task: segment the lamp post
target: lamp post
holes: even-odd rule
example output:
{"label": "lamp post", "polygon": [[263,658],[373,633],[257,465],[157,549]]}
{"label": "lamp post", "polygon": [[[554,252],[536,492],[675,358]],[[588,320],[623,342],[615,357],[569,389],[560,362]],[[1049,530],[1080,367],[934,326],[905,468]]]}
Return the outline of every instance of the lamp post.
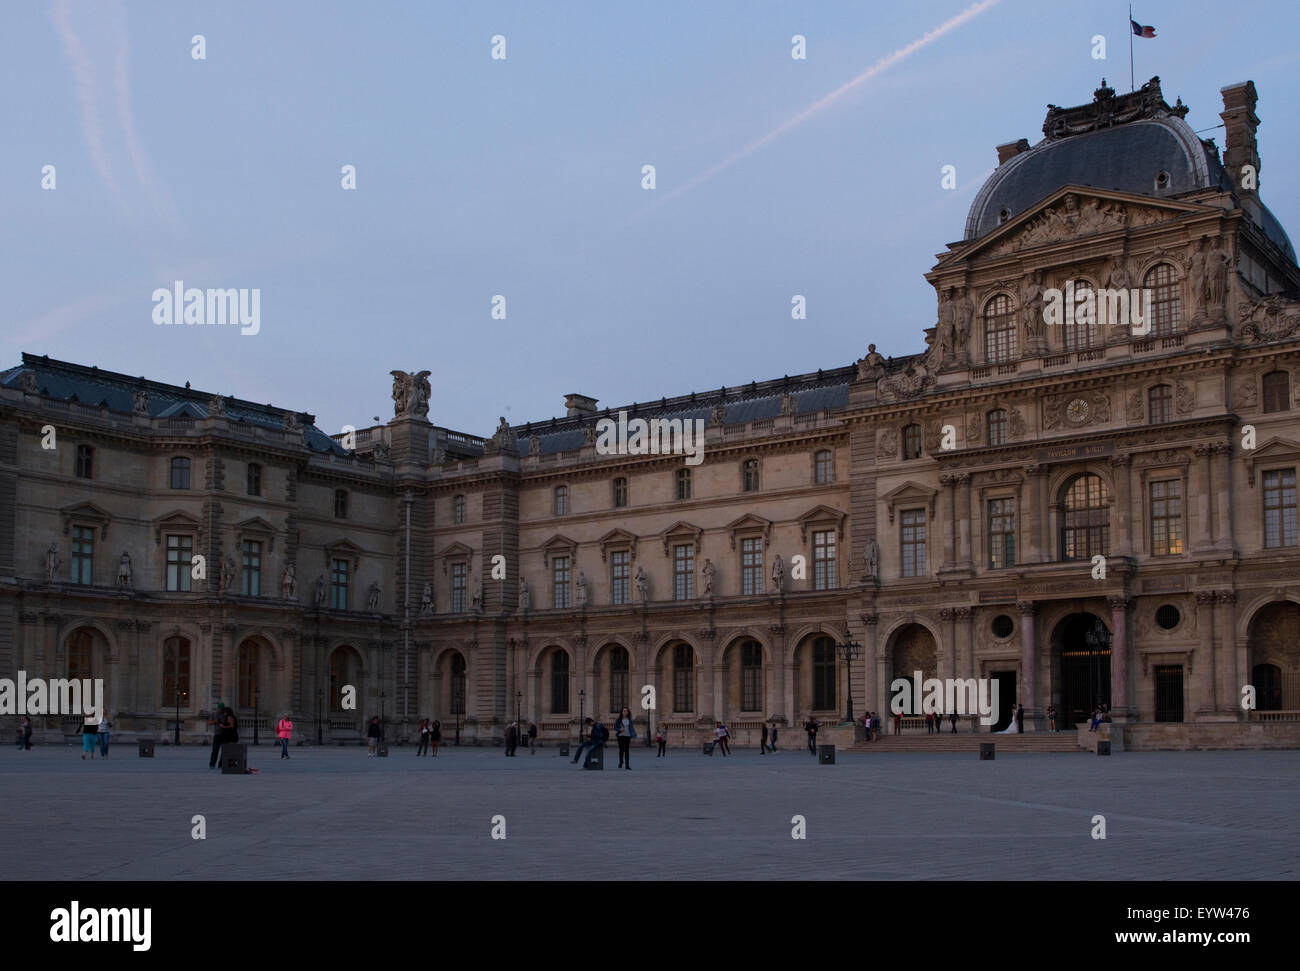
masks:
{"label": "lamp post", "polygon": [[253,743],[256,747],[259,743],[258,714],[258,689],[255,684],[253,689],[254,701],[254,717],[253,721],[254,735]]}
{"label": "lamp post", "polygon": [[580,714],[578,727],[579,735],[579,745],[582,741],[582,735],[583,725],[585,721],[585,689],[580,689],[579,693],[580,701]]}
{"label": "lamp post", "polygon": [[846,720],[851,724],[854,719],[853,712],[852,689],[851,681],[852,663],[861,657],[863,648],[859,642],[851,639],[835,647],[845,661],[848,673],[847,692],[847,713]]}

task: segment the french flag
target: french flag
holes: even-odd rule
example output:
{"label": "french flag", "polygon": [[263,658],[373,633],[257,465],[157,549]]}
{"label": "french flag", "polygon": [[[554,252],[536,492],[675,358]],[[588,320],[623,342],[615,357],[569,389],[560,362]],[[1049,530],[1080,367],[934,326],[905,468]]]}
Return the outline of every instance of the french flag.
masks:
{"label": "french flag", "polygon": [[1132,31],[1134,35],[1146,38],[1155,38],[1156,34],[1155,27],[1139,25],[1136,21],[1130,20]]}

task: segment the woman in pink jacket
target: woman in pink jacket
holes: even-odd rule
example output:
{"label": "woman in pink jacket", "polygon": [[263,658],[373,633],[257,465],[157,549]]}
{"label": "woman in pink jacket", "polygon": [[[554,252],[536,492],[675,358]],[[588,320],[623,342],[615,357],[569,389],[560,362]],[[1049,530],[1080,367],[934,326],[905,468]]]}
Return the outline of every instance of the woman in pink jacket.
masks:
{"label": "woman in pink jacket", "polygon": [[287,715],[283,715],[280,719],[277,725],[277,734],[280,741],[282,754],[281,755],[282,760],[290,757],[288,753],[288,747],[292,732],[293,726],[292,722]]}

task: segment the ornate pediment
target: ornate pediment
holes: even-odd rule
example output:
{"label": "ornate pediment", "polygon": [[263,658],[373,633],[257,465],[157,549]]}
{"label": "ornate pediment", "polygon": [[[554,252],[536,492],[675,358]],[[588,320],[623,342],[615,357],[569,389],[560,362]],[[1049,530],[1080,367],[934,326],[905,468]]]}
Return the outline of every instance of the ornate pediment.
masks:
{"label": "ornate pediment", "polygon": [[699,554],[703,529],[694,525],[683,521],[677,521],[658,534],[662,540],[665,557],[670,554],[670,547],[676,543],[689,542],[694,545],[695,552]]}
{"label": "ornate pediment", "polygon": [[363,550],[346,538],[341,538],[324,546],[325,565],[328,567],[332,559],[343,559],[349,562],[354,573],[359,567],[360,560]]}
{"label": "ornate pediment", "polygon": [[1243,339],[1256,343],[1260,343],[1284,339],[1300,333],[1300,303],[1286,300],[1278,294],[1272,294],[1260,300],[1242,300],[1238,307],[1239,333]]}
{"label": "ornate pediment", "polygon": [[234,528],[237,547],[241,547],[244,539],[258,540],[268,543],[268,552],[274,552],[276,530],[274,526],[260,517],[255,516],[235,524]]}
{"label": "ornate pediment", "polygon": [[578,545],[576,541],[560,534],[555,534],[541,546],[546,568],[550,569],[552,558],[559,556],[567,556],[572,560],[575,556]]}
{"label": "ornate pediment", "polygon": [[473,549],[461,542],[454,542],[436,555],[443,560],[443,572],[446,573],[446,563],[463,561],[467,563],[471,561],[473,554]]}
{"label": "ornate pediment", "polygon": [[847,517],[846,513],[823,504],[819,504],[800,516],[797,521],[800,525],[802,542],[806,543],[808,530],[811,526],[834,523],[836,527],[839,538],[843,539]]}
{"label": "ornate pediment", "polygon": [[598,541],[600,545],[602,562],[606,561],[608,553],[612,550],[620,550],[627,549],[630,553],[630,559],[634,560],[636,556],[636,549],[638,538],[635,534],[620,528],[616,528],[603,535]]}
{"label": "ornate pediment", "polygon": [[751,513],[743,516],[729,523],[726,528],[730,535],[730,548],[735,549],[738,536],[748,533],[762,533],[765,548],[770,544],[770,536],[772,525],[771,521]]}
{"label": "ornate pediment", "polygon": [[60,511],[63,535],[68,535],[73,524],[89,524],[99,528],[101,540],[106,538],[108,525],[112,517],[107,511],[90,502],[82,502],[62,508]]}
{"label": "ornate pediment", "polygon": [[1255,449],[1245,452],[1245,462],[1247,473],[1248,483],[1252,488],[1255,484],[1257,463],[1269,464],[1276,462],[1288,462],[1300,459],[1300,444],[1286,439],[1276,437]]}
{"label": "ornate pediment", "polygon": [[922,505],[928,509],[930,517],[934,516],[937,491],[913,480],[909,480],[881,497],[887,502],[889,523],[894,523],[896,509],[900,507]]}
{"label": "ornate pediment", "polygon": [[175,510],[153,521],[156,545],[160,546],[163,533],[168,530],[198,533],[202,527],[199,519],[181,510]]}

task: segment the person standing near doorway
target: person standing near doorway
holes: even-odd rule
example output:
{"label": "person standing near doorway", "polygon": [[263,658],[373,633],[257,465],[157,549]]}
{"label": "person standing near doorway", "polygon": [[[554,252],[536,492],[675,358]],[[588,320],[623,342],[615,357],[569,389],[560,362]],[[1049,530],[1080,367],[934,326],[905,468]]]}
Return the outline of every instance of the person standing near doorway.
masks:
{"label": "person standing near doorway", "polygon": [[93,714],[83,720],[83,748],[81,758],[85,760],[88,751],[92,761],[94,759],[98,733],[98,723]]}
{"label": "person standing near doorway", "polygon": [[623,707],[615,725],[615,732],[619,753],[619,767],[630,770],[630,742],[637,737],[635,730],[631,713],[629,707]]}
{"label": "person standing near doorway", "polygon": [[816,739],[819,723],[811,714],[805,725],[805,730],[807,734],[807,741],[809,752],[816,757]]}
{"label": "person standing near doorway", "polygon": [[441,738],[441,725],[440,720],[434,719],[431,723],[429,732],[430,744],[430,753],[433,758],[437,756]]}
{"label": "person standing near doorway", "polygon": [[1016,712],[1017,733],[1024,733],[1024,709],[1023,705],[1018,705]]}
{"label": "person standing near doorway", "polygon": [[667,729],[661,726],[656,736],[657,746],[657,757],[665,757],[666,753],[667,735]]}
{"label": "person standing near doorway", "polygon": [[367,729],[368,747],[367,756],[376,756],[379,743],[383,736],[383,732],[378,716],[373,716]]}

